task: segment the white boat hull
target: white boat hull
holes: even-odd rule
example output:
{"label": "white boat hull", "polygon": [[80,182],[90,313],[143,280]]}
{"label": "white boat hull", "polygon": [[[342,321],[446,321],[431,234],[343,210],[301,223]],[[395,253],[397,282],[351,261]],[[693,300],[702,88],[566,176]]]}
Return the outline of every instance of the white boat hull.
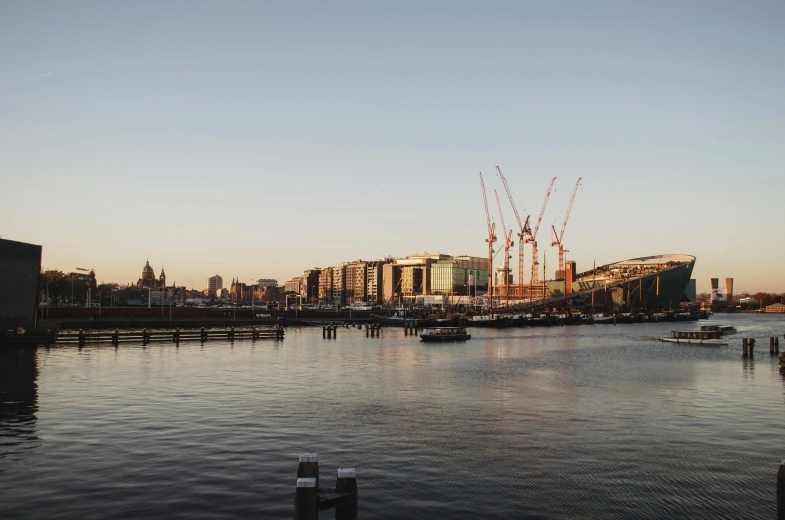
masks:
{"label": "white boat hull", "polygon": [[728,341],[724,339],[704,339],[684,338],[660,337],[661,341],[665,342],[678,343],[693,344],[715,346],[723,345],[727,345]]}

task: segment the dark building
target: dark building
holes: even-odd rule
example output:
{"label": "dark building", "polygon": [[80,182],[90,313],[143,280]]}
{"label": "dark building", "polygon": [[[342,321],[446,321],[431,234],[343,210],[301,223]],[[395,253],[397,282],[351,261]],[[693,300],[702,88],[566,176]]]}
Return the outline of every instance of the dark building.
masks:
{"label": "dark building", "polygon": [[34,325],[37,306],[37,300],[42,246],[0,239],[0,331],[21,327],[30,329]]}
{"label": "dark building", "polygon": [[149,265],[149,260],[147,260],[145,265],[142,270],[142,275],[136,284],[137,288],[142,288],[157,289],[166,287],[166,277],[163,267],[161,271],[160,277],[156,278],[153,268]]}

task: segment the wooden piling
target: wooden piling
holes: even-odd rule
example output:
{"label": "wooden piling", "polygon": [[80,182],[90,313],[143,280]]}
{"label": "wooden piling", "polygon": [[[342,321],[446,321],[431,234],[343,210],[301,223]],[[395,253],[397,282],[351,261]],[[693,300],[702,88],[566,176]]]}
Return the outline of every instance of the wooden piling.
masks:
{"label": "wooden piling", "polygon": [[778,354],[779,352],[779,337],[777,336],[774,337],[775,341],[775,354]]}
{"label": "wooden piling", "polygon": [[200,333],[201,341],[203,342],[207,340],[207,334],[204,327],[202,327]]}
{"label": "wooden piling", "polygon": [[180,329],[178,326],[173,334],[173,342],[179,344],[180,338]]}
{"label": "wooden piling", "polygon": [[148,330],[149,329],[143,329],[142,337],[143,345],[145,345],[149,343],[150,341],[150,334]]}
{"label": "wooden piling", "polygon": [[770,337],[769,345],[770,349],[770,355],[774,355],[775,353],[774,345],[775,341],[775,337]]}
{"label": "wooden piling", "polygon": [[79,333],[78,343],[80,347],[85,345],[85,335],[83,330],[81,329],[79,329]]}
{"label": "wooden piling", "polygon": [[777,520],[785,520],[785,460],[783,460],[778,468],[776,489],[777,503]]}
{"label": "wooden piling", "polygon": [[298,478],[296,482],[295,505],[295,520],[318,520],[319,502],[318,487],[316,478]]}
{"label": "wooden piling", "polygon": [[754,338],[750,338],[748,343],[749,351],[749,356],[751,359],[754,355],[753,351],[754,351],[755,340]]}
{"label": "wooden piling", "polygon": [[333,328],[333,335],[336,340],[337,338],[337,330],[338,326],[336,325],[334,325]]}
{"label": "wooden piling", "polygon": [[336,481],[335,493],[353,493],[353,503],[336,506],[335,511],[335,520],[356,520],[358,515],[358,491],[356,479],[356,473],[354,468],[338,468],[338,477]]}
{"label": "wooden piling", "polygon": [[112,341],[113,345],[117,346],[119,343],[119,330],[117,329],[116,328],[112,336]]}
{"label": "wooden piling", "polygon": [[316,478],[317,490],[319,489],[319,478],[318,453],[300,453],[297,471],[297,478]]}
{"label": "wooden piling", "polygon": [[748,338],[744,337],[746,338],[742,338],[742,355],[744,358],[748,357],[749,353],[748,346]]}

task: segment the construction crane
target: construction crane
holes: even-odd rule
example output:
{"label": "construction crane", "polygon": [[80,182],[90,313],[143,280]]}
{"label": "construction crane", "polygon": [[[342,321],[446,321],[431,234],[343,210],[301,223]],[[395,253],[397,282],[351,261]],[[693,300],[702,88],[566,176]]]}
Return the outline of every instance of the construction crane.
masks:
{"label": "construction crane", "polygon": [[558,235],[555,228],[552,224],[552,228],[554,236],[554,240],[551,244],[551,246],[558,246],[558,266],[559,279],[564,279],[565,275],[565,265],[563,244],[562,239],[570,214],[577,191],[582,181],[582,177],[579,177],[574,187],[566,212],[562,228]]}
{"label": "construction crane", "polygon": [[551,192],[554,183],[557,177],[555,175],[551,181],[546,192],[546,194],[542,204],[540,213],[533,232],[527,237],[527,241],[532,242],[532,259],[531,284],[532,285],[539,283],[538,272],[538,267],[539,263],[538,258],[538,251],[536,238]]}
{"label": "construction crane", "polygon": [[496,240],[495,231],[495,223],[492,223],[490,218],[484,181],[481,172],[479,173],[486,216],[486,221],[488,229],[488,237],[486,241],[488,244],[488,274],[489,272],[488,285],[489,309],[492,313],[493,307],[492,280],[493,244]]}
{"label": "construction crane", "polygon": [[510,188],[499,166],[496,166],[514,212],[519,227],[518,238],[518,285],[519,289],[518,294],[518,298],[523,298],[523,290],[524,256],[524,245],[527,236],[531,235],[531,229],[529,223],[529,216],[527,216],[525,222],[522,222]]}
{"label": "construction crane", "polygon": [[506,287],[505,291],[507,300],[509,300],[509,261],[510,257],[509,250],[514,244],[512,237],[513,232],[512,228],[508,231],[504,219],[502,210],[497,191],[494,189],[495,198],[500,215],[503,233],[503,237],[505,238],[503,272],[502,285]]}

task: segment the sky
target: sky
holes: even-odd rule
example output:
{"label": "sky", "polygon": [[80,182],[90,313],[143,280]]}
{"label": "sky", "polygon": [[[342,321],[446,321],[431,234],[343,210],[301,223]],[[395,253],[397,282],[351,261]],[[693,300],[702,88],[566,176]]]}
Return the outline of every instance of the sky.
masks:
{"label": "sky", "polygon": [[[348,2],[176,1],[107,2],[3,0],[0,13],[0,236],[43,245],[43,267],[54,269],[94,268],[100,282],[136,282],[146,259],[170,281],[201,290],[207,277],[219,273],[225,280],[288,279],[311,267],[427,252],[487,256],[487,229],[478,172],[484,173],[492,219],[502,226],[492,190],[498,190],[507,226],[518,227],[495,168],[500,165],[513,191],[521,214],[536,220],[549,181],[558,177],[537,237],[550,279],[557,265],[550,226],[560,229],[576,178],[583,178],[562,240],[579,271],[628,258],[669,253],[694,254],[698,291],[709,291],[709,278],[735,277],[735,291],[785,291],[785,234],[781,223],[785,198],[785,1],[768,1]],[[532,253],[525,248],[526,273]]]}

